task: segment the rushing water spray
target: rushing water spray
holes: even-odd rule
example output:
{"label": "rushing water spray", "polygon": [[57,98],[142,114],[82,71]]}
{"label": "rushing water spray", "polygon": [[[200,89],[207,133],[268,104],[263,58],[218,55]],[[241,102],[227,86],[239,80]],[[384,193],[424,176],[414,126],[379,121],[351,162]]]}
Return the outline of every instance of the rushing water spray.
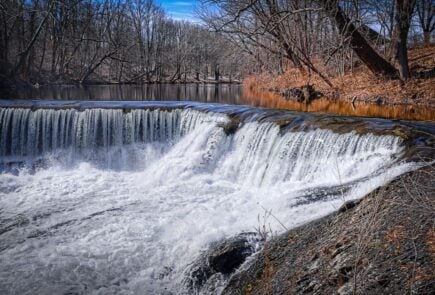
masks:
{"label": "rushing water spray", "polygon": [[[188,109],[154,110],[148,109],[116,110],[112,109],[64,110],[42,109],[37,110],[5,108],[0,110],[0,154],[3,172],[0,177],[0,293],[36,293],[40,294],[63,293],[160,293],[166,290],[177,293],[186,292],[181,282],[187,265],[212,241],[245,231],[252,231],[257,224],[257,215],[267,208],[289,228],[322,216],[337,209],[345,200],[358,198],[413,166],[396,161],[403,151],[401,139],[397,136],[349,133],[338,134],[326,129],[284,132],[274,123],[246,122],[233,134],[227,135],[223,127],[229,120],[228,116]],[[30,170],[27,164],[35,160],[48,163]],[[271,226],[279,231],[281,226],[270,219]],[[334,187],[341,187],[338,194],[331,191]]]}

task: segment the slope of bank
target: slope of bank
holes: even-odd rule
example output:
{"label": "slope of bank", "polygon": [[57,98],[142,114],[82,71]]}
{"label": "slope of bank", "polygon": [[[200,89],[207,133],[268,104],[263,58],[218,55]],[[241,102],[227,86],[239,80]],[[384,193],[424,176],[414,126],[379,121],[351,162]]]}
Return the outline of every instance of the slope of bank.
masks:
{"label": "slope of bank", "polygon": [[413,77],[405,83],[399,80],[389,80],[374,76],[367,68],[356,62],[352,69],[346,69],[345,75],[331,74],[336,72],[335,68],[330,65],[325,65],[320,62],[316,62],[316,66],[324,73],[329,73],[328,78],[334,87],[328,86],[323,80],[314,74],[303,76],[295,69],[290,68],[282,74],[277,76],[266,74],[248,77],[243,83],[246,87],[256,91],[268,91],[281,95],[285,100],[309,102],[318,98],[323,98],[334,101],[342,101],[356,103],[371,103],[379,105],[407,105],[435,107],[435,45],[423,48],[417,48],[409,50],[410,69]]}
{"label": "slope of bank", "polygon": [[290,231],[269,241],[261,252],[256,255],[246,266],[232,277],[223,294],[379,294],[383,293],[394,294],[431,294],[435,289],[435,197],[435,166],[433,165],[401,176],[355,203],[346,203],[337,213]]}

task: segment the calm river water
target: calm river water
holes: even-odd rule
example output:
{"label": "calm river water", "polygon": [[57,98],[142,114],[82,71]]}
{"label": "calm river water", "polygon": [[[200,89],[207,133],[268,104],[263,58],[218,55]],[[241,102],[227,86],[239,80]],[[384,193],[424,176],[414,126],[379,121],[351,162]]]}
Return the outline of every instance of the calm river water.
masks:
{"label": "calm river water", "polygon": [[380,106],[375,104],[357,103],[353,104],[346,101],[332,101],[325,99],[320,99],[308,104],[289,101],[278,95],[272,93],[258,92],[247,89],[238,84],[146,84],[144,85],[91,85],[87,86],[67,85],[53,85],[30,89],[21,92],[18,97],[22,99],[47,100],[86,100],[109,101],[187,101],[255,106],[259,107],[274,108],[308,112],[317,112],[341,115],[413,120],[435,120],[435,109],[431,108],[411,106]]}

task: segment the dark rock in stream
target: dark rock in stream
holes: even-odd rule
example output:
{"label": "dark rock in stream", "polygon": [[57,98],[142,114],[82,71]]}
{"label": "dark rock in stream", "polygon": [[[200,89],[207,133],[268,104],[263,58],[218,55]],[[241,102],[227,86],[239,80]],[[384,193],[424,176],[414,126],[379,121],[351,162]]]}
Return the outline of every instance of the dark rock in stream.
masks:
{"label": "dark rock in stream", "polygon": [[222,127],[226,135],[230,135],[235,133],[239,127],[241,122],[239,118],[234,118],[234,117],[230,119],[230,121],[224,124],[220,124],[219,127]]}
{"label": "dark rock in stream", "polygon": [[233,272],[245,262],[245,260],[259,249],[262,242],[259,236],[255,233],[241,233],[239,235],[213,243],[208,250],[201,254],[192,264],[190,268],[186,273],[186,278],[184,281],[184,285],[192,292],[198,292],[207,285],[215,285],[229,277]]}

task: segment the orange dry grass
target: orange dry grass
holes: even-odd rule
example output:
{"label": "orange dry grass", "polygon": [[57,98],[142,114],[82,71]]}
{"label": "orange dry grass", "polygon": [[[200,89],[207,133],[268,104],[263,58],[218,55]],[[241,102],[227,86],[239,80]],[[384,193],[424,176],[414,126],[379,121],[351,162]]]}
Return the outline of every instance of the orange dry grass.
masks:
{"label": "orange dry grass", "polygon": [[408,52],[409,56],[409,63],[411,70],[419,71],[424,70],[430,70],[435,68],[435,44],[429,47],[422,47],[413,49]]}
{"label": "orange dry grass", "polygon": [[[376,77],[365,67],[360,67],[352,72],[340,77],[328,77],[334,86],[330,87],[320,78],[315,74],[303,76],[296,69],[290,68],[283,75],[273,76],[266,74],[250,77],[244,80],[244,85],[248,88],[254,90],[279,90],[289,88],[299,87],[309,84],[313,85],[316,90],[321,92],[327,98],[331,98],[348,101],[355,97],[355,101],[371,102],[375,102],[381,99],[384,103],[392,105],[402,104],[435,106],[435,77],[429,78],[414,78],[404,84],[398,80],[389,80]],[[409,54],[411,71],[416,72],[426,72],[435,69],[435,45],[427,48],[419,48],[410,50]],[[324,73],[328,72],[317,61],[317,66]]]}

